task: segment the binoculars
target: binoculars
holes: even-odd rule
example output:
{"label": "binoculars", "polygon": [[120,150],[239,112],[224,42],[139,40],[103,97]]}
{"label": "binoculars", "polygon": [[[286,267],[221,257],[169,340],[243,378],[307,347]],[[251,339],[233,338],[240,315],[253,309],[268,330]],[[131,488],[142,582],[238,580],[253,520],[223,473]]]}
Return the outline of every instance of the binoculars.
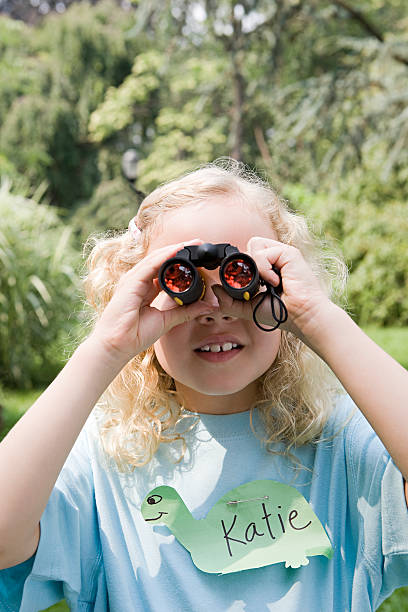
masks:
{"label": "binoculars", "polygon": [[[176,253],[175,257],[166,260],[160,268],[158,278],[160,287],[180,306],[189,304],[203,298],[206,290],[205,280],[196,267],[201,267],[212,270],[219,266],[219,275],[222,286],[232,298],[243,301],[249,301],[259,292],[260,286],[265,286],[266,290],[262,293],[263,297],[253,311],[253,319],[256,325],[264,331],[273,331],[287,319],[287,310],[280,296],[283,289],[281,281],[276,289],[269,283],[260,278],[255,261],[248,255],[241,252],[235,247],[227,243],[214,244],[204,243],[205,244],[187,246]],[[270,295],[272,315],[277,324],[271,328],[262,327],[256,320],[256,311],[268,295]],[[272,265],[273,270],[280,276],[279,270]]]}

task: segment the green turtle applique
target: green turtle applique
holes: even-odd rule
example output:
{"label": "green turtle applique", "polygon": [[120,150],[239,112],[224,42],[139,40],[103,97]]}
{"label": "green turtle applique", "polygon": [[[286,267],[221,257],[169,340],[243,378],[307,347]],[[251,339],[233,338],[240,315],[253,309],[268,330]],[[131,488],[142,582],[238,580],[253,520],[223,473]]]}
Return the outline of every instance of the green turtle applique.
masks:
{"label": "green turtle applique", "polygon": [[271,480],[257,480],[239,486],[231,490],[215,503],[204,519],[195,520],[176,490],[168,486],[155,487],[144,499],[141,510],[144,519],[152,525],[165,524],[191,555],[195,565],[204,572],[224,574],[281,562],[285,562],[285,567],[297,568],[309,563],[308,556],[323,555],[330,559],[333,555],[331,543],[322,525],[308,502],[294,487]]}

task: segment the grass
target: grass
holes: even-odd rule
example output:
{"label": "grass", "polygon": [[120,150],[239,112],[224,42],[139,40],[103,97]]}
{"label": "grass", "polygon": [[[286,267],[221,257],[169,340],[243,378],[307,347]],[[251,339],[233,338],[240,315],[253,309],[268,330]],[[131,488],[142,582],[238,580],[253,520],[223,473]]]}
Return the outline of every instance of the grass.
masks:
{"label": "grass", "polygon": [[43,391],[43,389],[36,389],[28,391],[16,390],[8,390],[0,391],[0,403],[3,407],[2,420],[0,435],[0,439],[2,439]]}
{"label": "grass", "polygon": [[44,611],[43,612],[49,611],[56,612],[68,612],[69,608],[65,600],[63,600],[58,603],[48,608]]}
{"label": "grass", "polygon": [[[43,389],[38,389],[30,391],[4,390],[0,396],[0,402],[3,406],[3,421],[2,428],[0,432],[0,439],[2,439],[15,423],[24,413],[41,393]],[[408,328],[385,328],[367,327],[364,330],[371,338],[398,361],[408,370]],[[385,601],[379,609],[379,612],[408,612],[408,587],[404,587],[395,591],[390,598]],[[58,612],[68,612],[69,609],[65,601],[62,601],[47,609],[47,611]]]}
{"label": "grass", "polygon": [[363,330],[381,347],[398,361],[404,367],[408,370],[408,327],[398,327],[381,328],[370,326]]}

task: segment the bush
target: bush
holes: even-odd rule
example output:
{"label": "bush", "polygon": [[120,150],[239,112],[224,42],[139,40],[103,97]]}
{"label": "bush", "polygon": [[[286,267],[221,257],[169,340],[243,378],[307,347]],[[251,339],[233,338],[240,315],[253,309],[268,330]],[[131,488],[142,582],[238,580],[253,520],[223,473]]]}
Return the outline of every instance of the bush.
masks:
{"label": "bush", "polygon": [[337,250],[341,250],[350,270],[348,289],[348,309],[360,325],[375,324],[385,326],[401,326],[408,325],[408,221],[407,208],[405,203],[390,199],[381,205],[365,198],[358,199],[348,198],[339,194],[312,194],[299,185],[285,187],[285,194],[297,208],[309,218],[317,233],[322,234]]}
{"label": "bush", "polygon": [[48,383],[54,378],[66,357],[62,347],[69,338],[77,319],[74,305],[78,304],[79,288],[78,277],[75,269],[80,259],[71,246],[71,228],[63,225],[53,208],[11,193],[7,183],[3,183],[0,189],[0,216],[1,220],[0,239],[0,378],[6,385],[22,387]]}
{"label": "bush", "polygon": [[119,177],[109,181],[102,181],[95,191],[91,199],[86,203],[79,206],[71,217],[70,221],[81,244],[83,244],[91,234],[98,233],[103,233],[109,230],[123,230],[127,229],[130,219],[136,215],[140,202],[140,196],[133,192],[127,184],[125,178]]}
{"label": "bush", "polygon": [[70,208],[77,199],[90,196],[98,175],[96,160],[96,152],[89,148],[85,150],[79,143],[79,121],[67,101],[56,99],[48,99],[38,96],[28,95],[15,100],[9,111],[7,119],[0,131],[0,144],[3,154],[9,163],[13,163],[19,173],[27,177],[31,185],[37,185],[44,181],[49,185],[48,196],[56,203]]}
{"label": "bush", "polygon": [[382,210],[377,210],[373,205],[363,204],[358,208],[355,226],[343,241],[344,251],[351,260],[351,271],[349,285],[349,301],[353,309],[353,313],[361,324],[365,325],[371,323],[387,326],[408,324],[408,217],[406,204],[391,201]]}

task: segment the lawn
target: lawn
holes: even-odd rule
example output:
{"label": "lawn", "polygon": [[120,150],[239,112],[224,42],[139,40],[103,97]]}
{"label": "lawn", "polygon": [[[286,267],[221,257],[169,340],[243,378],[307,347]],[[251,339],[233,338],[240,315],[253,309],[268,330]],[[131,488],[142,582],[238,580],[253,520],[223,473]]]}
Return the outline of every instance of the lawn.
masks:
{"label": "lawn", "polygon": [[365,332],[380,346],[397,360],[408,370],[408,327],[400,328],[396,327],[384,328],[379,328],[372,326],[364,329]]}
{"label": "lawn", "polygon": [[[408,328],[383,328],[369,327],[364,329],[368,335],[407,369],[408,369]],[[39,390],[28,391],[5,390],[0,398],[0,403],[4,406],[2,430],[0,432],[0,440],[35,400],[42,391],[40,388]],[[395,591],[391,597],[385,601],[379,609],[379,612],[408,612],[408,586]],[[46,610],[54,612],[68,612],[69,609],[66,603],[63,601]]]}

